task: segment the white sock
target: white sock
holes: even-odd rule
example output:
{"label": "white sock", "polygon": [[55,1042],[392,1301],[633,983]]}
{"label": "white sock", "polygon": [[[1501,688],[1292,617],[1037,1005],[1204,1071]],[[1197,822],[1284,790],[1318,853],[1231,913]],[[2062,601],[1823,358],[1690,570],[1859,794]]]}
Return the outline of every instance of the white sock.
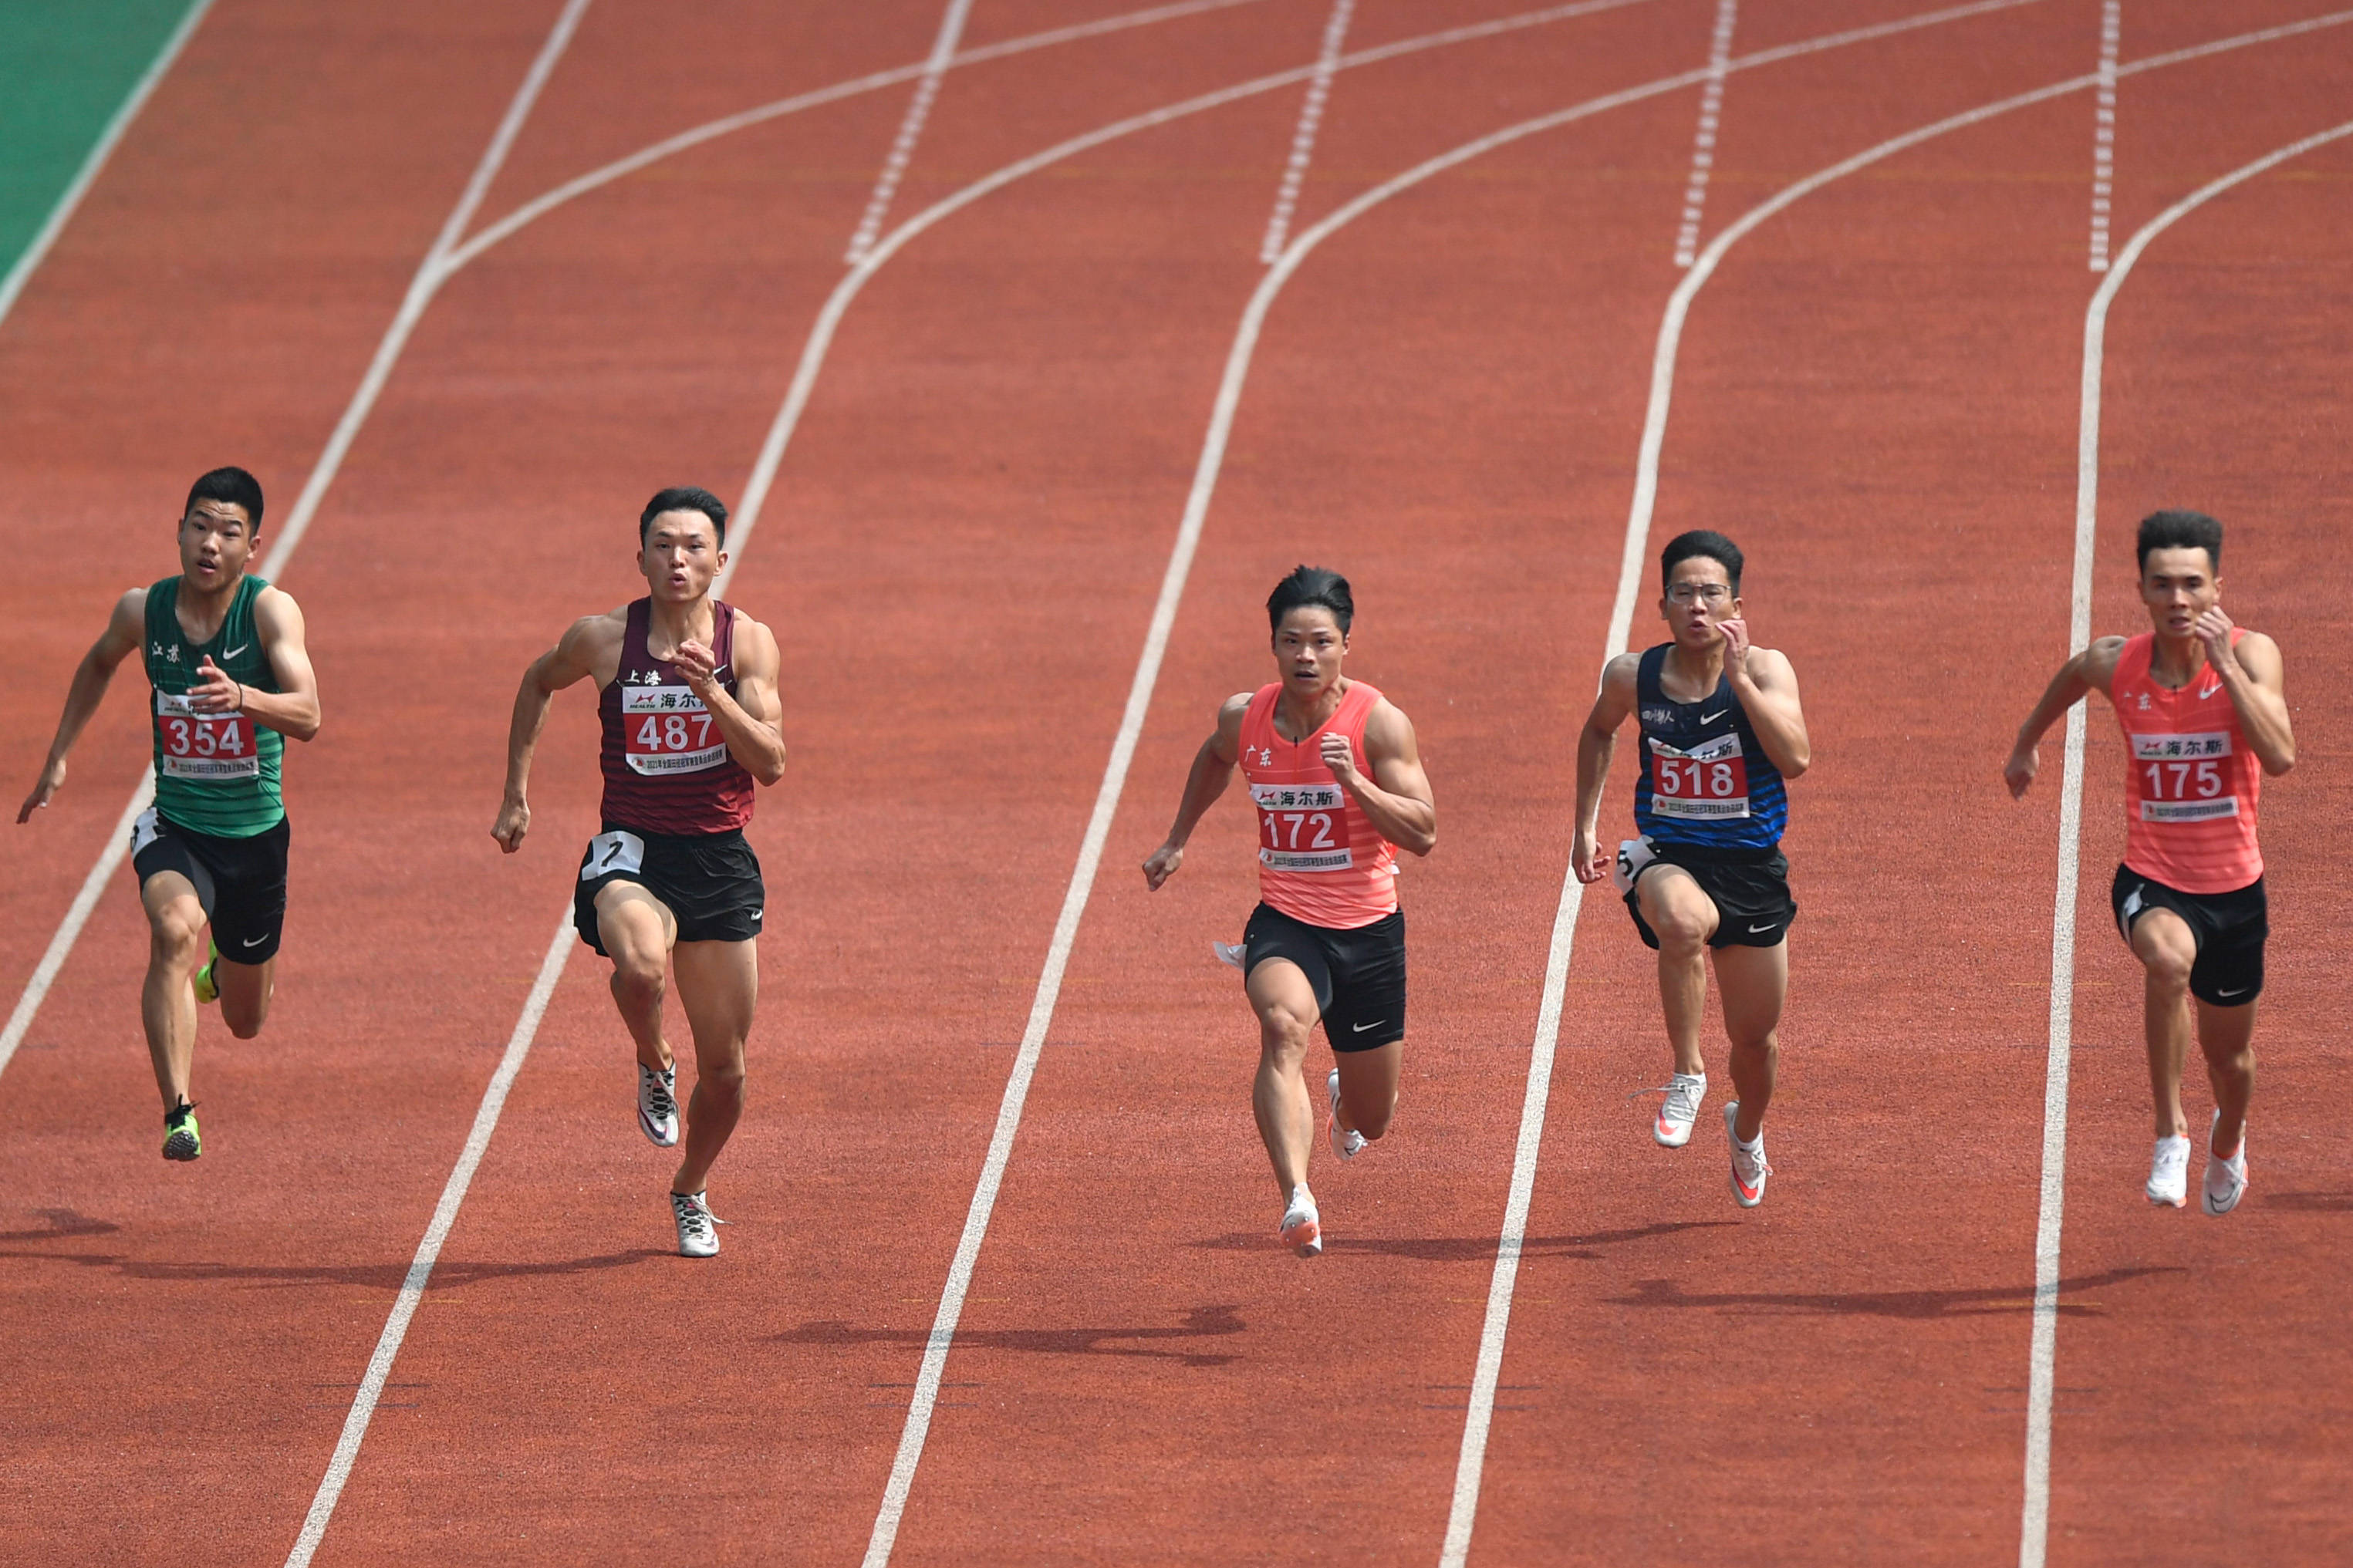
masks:
{"label": "white sock", "polygon": [[1761,1152],[1764,1141],[1761,1131],[1756,1139],[1747,1141],[1739,1140],[1736,1132],[1735,1137],[1736,1145],[1744,1152],[1757,1153]]}
{"label": "white sock", "polygon": [[1302,1183],[1293,1187],[1288,1204],[1288,1210],[1293,1211],[1315,1207],[1312,1194],[1306,1184]]}

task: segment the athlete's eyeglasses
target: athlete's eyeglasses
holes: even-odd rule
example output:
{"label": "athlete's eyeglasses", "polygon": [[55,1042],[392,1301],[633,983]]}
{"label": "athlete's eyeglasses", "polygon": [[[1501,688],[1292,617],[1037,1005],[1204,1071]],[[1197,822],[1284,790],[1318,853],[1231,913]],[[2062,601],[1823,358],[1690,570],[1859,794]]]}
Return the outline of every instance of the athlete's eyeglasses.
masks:
{"label": "athlete's eyeglasses", "polygon": [[1667,597],[1672,603],[1687,605],[1696,601],[1713,605],[1725,601],[1731,596],[1731,590],[1726,584],[1712,583],[1697,584],[1677,584],[1667,590]]}

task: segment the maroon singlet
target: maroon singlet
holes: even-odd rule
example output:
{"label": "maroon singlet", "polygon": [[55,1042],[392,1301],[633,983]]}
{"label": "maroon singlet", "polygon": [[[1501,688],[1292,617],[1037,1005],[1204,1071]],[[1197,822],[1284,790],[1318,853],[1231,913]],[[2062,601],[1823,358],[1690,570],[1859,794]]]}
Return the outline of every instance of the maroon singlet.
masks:
{"label": "maroon singlet", "polygon": [[[616,679],[600,692],[601,766],[605,783],[602,815],[605,825],[664,835],[712,835],[742,829],[754,815],[754,780],[728,752],[719,726],[671,661],[654,658],[648,650],[650,600],[642,597],[627,606],[625,639]],[[732,668],[734,613],[724,602],[713,601],[713,650],[720,685],[733,697],[737,684]]]}

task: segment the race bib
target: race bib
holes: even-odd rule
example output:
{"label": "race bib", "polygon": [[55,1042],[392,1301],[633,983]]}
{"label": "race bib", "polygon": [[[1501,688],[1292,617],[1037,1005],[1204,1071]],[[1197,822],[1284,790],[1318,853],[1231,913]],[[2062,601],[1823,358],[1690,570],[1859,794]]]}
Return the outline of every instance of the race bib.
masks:
{"label": "race bib", "polygon": [[702,700],[684,685],[626,687],[621,694],[626,762],[632,771],[643,776],[660,777],[696,773],[722,766],[728,758],[723,736]]}
{"label": "race bib", "polygon": [[190,695],[155,692],[155,726],[163,776],[187,781],[212,782],[258,777],[259,771],[255,722],[242,712],[201,713],[193,709]]}
{"label": "race bib", "polygon": [[1621,895],[1631,893],[1636,880],[1643,869],[1657,858],[1648,836],[1620,842],[1612,870],[1612,879]]}
{"label": "race bib", "polygon": [[580,872],[580,880],[591,880],[615,873],[636,873],[642,869],[646,844],[638,835],[623,830],[613,830],[593,837]]}
{"label": "race bib", "polygon": [[2132,740],[2140,795],[2140,820],[2158,823],[2180,823],[2238,816],[2241,806],[2225,772],[2225,760],[2232,754],[2232,739],[2228,731],[2188,734],[2134,734]]}
{"label": "race bib", "polygon": [[1708,740],[1686,752],[1649,737],[1652,763],[1651,811],[1657,816],[1687,819],[1744,818],[1749,816],[1748,780],[1739,736],[1736,731]]}
{"label": "race bib", "polygon": [[1345,792],[1336,783],[1293,784],[1253,784],[1250,786],[1261,817],[1260,860],[1269,869],[1304,872],[1326,872],[1349,868],[1354,864],[1345,819]]}

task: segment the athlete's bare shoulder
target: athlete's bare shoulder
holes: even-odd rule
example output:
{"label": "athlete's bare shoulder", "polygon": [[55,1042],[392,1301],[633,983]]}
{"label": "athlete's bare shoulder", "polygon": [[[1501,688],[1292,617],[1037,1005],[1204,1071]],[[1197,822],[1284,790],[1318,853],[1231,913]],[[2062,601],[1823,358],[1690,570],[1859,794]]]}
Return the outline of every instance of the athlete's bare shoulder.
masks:
{"label": "athlete's bare shoulder", "polygon": [[1614,688],[1622,688],[1630,700],[1638,682],[1641,656],[1641,652],[1630,651],[1616,655],[1605,663],[1600,685],[1605,691]]}
{"label": "athlete's bare shoulder", "polygon": [[2284,656],[2276,641],[2265,634],[2248,629],[2235,645],[2233,651],[2245,668],[2259,679],[2277,680],[2284,672]]}
{"label": "athlete's bare shoulder", "polygon": [[2105,694],[2110,691],[2120,658],[2128,639],[2118,635],[2094,638],[2078,658],[2077,669],[2083,679],[2090,686]]}
{"label": "athlete's bare shoulder", "polygon": [[1746,655],[1750,676],[1762,688],[1770,689],[1778,684],[1795,685],[1796,679],[1793,663],[1783,650],[1769,647],[1751,647]]}
{"label": "athlete's bare shoulder", "polygon": [[746,675],[760,678],[772,678],[779,672],[781,658],[780,649],[773,630],[739,607],[731,605],[732,632],[734,642],[733,659],[739,676]]}
{"label": "athlete's bare shoulder", "polygon": [[290,594],[274,584],[264,586],[255,596],[252,608],[256,626],[265,639],[274,641],[290,633],[298,636],[302,632],[304,624],[300,605]]}

